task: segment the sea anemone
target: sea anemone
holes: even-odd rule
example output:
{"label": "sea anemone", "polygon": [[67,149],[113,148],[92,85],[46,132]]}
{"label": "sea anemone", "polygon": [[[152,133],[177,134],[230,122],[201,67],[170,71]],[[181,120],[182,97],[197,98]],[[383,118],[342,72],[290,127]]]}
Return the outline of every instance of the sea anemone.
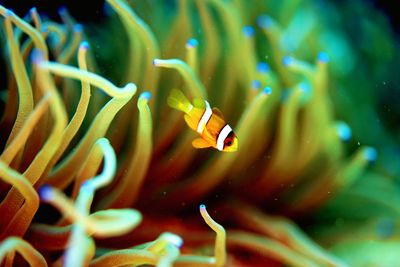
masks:
{"label": "sea anemone", "polygon": [[[380,31],[379,27],[388,24],[379,13],[359,3],[337,6],[321,1],[232,1],[213,0],[143,1],[107,0],[102,22],[78,24],[65,8],[59,9],[59,19],[53,20],[34,8],[23,18],[0,5],[3,27],[2,45],[5,64],[2,102],[0,173],[1,180],[0,261],[5,266],[19,266],[27,263],[31,266],[124,266],[128,265],[179,266],[362,266],[370,265],[394,266],[400,259],[396,252],[400,244],[394,233],[399,213],[399,189],[393,184],[399,169],[391,166],[398,157],[386,147],[398,148],[396,141],[381,124],[373,121],[371,132],[365,132],[365,122],[359,123],[371,116],[377,117],[371,82],[385,76],[367,77],[371,61],[380,70],[394,57],[394,43],[390,31]],[[209,149],[197,150],[190,145],[196,134],[187,127],[180,113],[168,107],[166,99],[170,90],[180,88],[190,99],[201,98],[220,108],[238,136],[240,149],[233,154]],[[363,42],[350,42],[340,19],[347,17],[341,6],[361,17],[355,24],[365,41],[380,39],[380,61],[376,62],[376,50],[364,46],[361,52],[356,51]],[[382,160],[371,166],[378,154],[373,145],[382,150]],[[385,142],[373,139],[378,134],[386,137]],[[365,87],[361,95],[355,83]],[[355,103],[360,106],[359,112],[354,112]]]}

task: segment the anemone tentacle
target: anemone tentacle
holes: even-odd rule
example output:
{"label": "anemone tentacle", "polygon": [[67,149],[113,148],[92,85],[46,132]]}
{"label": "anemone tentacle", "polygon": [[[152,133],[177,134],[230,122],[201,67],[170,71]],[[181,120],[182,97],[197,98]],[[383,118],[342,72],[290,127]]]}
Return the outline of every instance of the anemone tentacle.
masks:
{"label": "anemone tentacle", "polygon": [[[0,37],[0,47],[5,65],[1,68],[0,107],[2,117],[0,123],[0,266],[111,266],[144,265],[163,267],[182,266],[323,266],[336,267],[377,265],[396,266],[400,260],[397,250],[400,246],[398,231],[400,208],[398,141],[392,131],[398,130],[381,112],[381,101],[388,101],[376,84],[392,79],[389,88],[396,87],[395,80],[387,69],[400,59],[396,52],[396,41],[381,14],[364,3],[322,3],[311,0],[296,1],[190,0],[163,1],[157,0],[142,1],[106,0],[100,24],[84,22],[70,14],[67,8],[59,8],[57,20],[43,14],[40,7],[30,9],[25,17],[0,5],[3,33]],[[186,127],[184,117],[167,105],[167,94],[179,88],[195,103],[206,100],[217,109],[208,109],[207,114],[219,114],[235,131],[240,144],[235,154],[191,147],[196,134]]]}

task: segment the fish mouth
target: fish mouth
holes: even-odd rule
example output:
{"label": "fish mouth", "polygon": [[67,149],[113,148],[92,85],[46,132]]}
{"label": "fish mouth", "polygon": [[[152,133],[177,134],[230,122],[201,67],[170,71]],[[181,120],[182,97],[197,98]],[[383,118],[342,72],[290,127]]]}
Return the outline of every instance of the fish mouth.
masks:
{"label": "fish mouth", "polygon": [[225,148],[224,151],[225,152],[233,152],[237,151],[238,147],[238,146],[237,142],[235,142],[230,146]]}

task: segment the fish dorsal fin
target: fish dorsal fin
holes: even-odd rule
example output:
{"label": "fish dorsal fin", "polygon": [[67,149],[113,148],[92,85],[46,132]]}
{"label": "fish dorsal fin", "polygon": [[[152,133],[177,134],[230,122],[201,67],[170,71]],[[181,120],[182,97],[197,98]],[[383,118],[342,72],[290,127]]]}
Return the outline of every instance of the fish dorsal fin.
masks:
{"label": "fish dorsal fin", "polygon": [[224,119],[224,117],[222,113],[218,108],[214,107],[213,109],[212,107],[213,114],[217,115],[218,116],[222,119]]}
{"label": "fish dorsal fin", "polygon": [[193,147],[196,148],[200,149],[201,148],[206,148],[211,146],[211,144],[202,138],[196,138],[198,139],[194,139],[192,142]]}
{"label": "fish dorsal fin", "polygon": [[206,108],[206,104],[204,100],[200,98],[194,98],[193,101],[193,105],[195,108],[199,108],[204,109]]}

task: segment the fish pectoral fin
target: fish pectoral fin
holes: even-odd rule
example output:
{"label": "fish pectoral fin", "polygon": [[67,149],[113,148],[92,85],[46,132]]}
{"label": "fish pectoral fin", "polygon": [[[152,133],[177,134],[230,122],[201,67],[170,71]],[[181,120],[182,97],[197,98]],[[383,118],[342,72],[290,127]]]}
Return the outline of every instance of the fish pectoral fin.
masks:
{"label": "fish pectoral fin", "polygon": [[213,109],[212,107],[213,114],[219,115],[218,116],[222,119],[224,119],[224,117],[222,113],[218,108],[214,107]]}
{"label": "fish pectoral fin", "polygon": [[216,140],[216,138],[218,134],[219,133],[217,133],[206,127],[205,128],[202,134],[206,139],[212,140]]}
{"label": "fish pectoral fin", "polygon": [[198,138],[192,141],[192,143],[193,147],[198,148],[206,148],[211,146],[211,144],[207,142],[207,141],[202,138]]}

